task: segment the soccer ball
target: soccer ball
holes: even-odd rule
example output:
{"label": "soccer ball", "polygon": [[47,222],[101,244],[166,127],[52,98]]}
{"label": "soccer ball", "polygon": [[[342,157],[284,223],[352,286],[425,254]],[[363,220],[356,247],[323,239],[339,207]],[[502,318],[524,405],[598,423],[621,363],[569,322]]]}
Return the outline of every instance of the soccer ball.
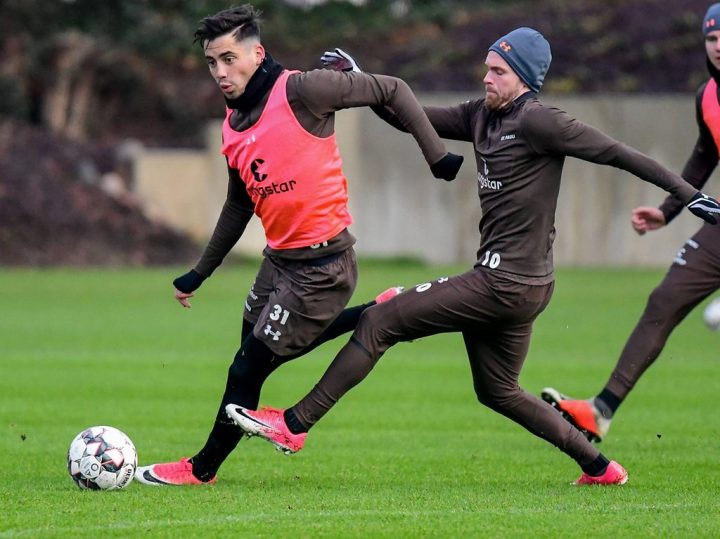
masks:
{"label": "soccer ball", "polygon": [[80,489],[103,490],[112,490],[124,488],[132,481],[137,465],[137,454],[133,442],[121,431],[111,426],[95,426],[86,429],[76,436],[70,445],[67,457],[68,472]]}
{"label": "soccer ball", "polygon": [[720,330],[720,298],[716,298],[707,306],[704,312],[704,321],[707,326],[712,330],[716,331]]}

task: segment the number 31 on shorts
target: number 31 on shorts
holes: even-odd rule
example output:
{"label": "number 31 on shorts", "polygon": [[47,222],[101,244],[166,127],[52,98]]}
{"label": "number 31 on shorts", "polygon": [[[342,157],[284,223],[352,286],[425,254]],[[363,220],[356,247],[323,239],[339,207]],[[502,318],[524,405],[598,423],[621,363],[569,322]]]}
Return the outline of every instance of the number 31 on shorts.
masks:
{"label": "number 31 on shorts", "polygon": [[269,314],[269,318],[274,321],[279,321],[279,325],[285,325],[288,319],[290,314],[288,310],[284,309],[281,305],[275,304],[272,309],[272,310]]}

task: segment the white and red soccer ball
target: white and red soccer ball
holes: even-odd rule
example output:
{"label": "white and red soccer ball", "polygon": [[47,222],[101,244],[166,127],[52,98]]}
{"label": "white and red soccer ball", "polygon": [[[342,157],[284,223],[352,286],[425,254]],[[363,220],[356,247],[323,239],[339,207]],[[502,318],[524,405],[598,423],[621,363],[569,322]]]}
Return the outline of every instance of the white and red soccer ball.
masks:
{"label": "white and red soccer ball", "polygon": [[133,443],[122,431],[110,426],[94,426],[84,430],[75,437],[70,446],[67,458],[67,462],[69,474],[78,486],[83,489],[102,490],[112,490],[125,488],[132,480],[137,466],[137,453]]}

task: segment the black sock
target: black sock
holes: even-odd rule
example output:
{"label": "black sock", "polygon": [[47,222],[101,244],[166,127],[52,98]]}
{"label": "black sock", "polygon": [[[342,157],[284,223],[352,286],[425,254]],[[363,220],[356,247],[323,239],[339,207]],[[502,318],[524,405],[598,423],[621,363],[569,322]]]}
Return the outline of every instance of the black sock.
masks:
{"label": "black sock", "polygon": [[242,437],[244,433],[238,426],[224,418],[223,420],[217,419],[205,445],[197,454],[190,459],[193,465],[192,472],[197,479],[204,482],[210,481],[216,474],[219,468],[229,455],[235,448]]}
{"label": "black sock", "polygon": [[[603,389],[595,399],[595,403],[605,418],[609,419],[612,418],[615,412],[622,402],[622,400],[618,397],[606,389]],[[601,403],[596,402],[601,400]]]}
{"label": "black sock", "polygon": [[291,433],[295,434],[299,434],[308,432],[308,430],[299,420],[294,412],[292,408],[284,410],[284,418],[287,426]]}
{"label": "black sock", "polygon": [[252,325],[244,319],[242,332],[245,338],[229,369],[225,391],[210,434],[203,448],[190,459],[193,465],[192,473],[198,479],[206,482],[213,478],[222,464],[238,444],[244,433],[227,415],[225,408],[227,404],[232,403],[253,409],[257,408],[261,388],[266,378],[281,362],[273,362],[274,354],[264,343],[252,335]]}
{"label": "black sock", "polygon": [[589,464],[585,466],[581,466],[582,470],[587,474],[591,476],[596,477],[602,475],[606,471],[609,461],[603,454],[599,454],[598,457]]}

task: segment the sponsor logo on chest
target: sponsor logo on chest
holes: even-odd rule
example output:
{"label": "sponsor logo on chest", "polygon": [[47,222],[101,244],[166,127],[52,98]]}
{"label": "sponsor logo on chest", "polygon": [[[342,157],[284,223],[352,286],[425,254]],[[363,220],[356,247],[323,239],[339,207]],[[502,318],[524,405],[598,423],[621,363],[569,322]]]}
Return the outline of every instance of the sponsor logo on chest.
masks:
{"label": "sponsor logo on chest", "polygon": [[253,160],[250,166],[250,173],[252,174],[254,182],[253,185],[248,185],[247,189],[248,193],[251,197],[258,197],[262,199],[277,194],[290,192],[294,190],[297,183],[294,179],[276,182],[272,181],[265,183],[269,176],[269,172],[264,159],[258,158]]}
{"label": "sponsor logo on chest", "polygon": [[487,163],[485,159],[481,157],[482,164],[478,173],[478,184],[480,189],[490,190],[494,190],[496,191],[501,189],[503,185],[501,181],[495,180],[490,180],[490,172]]}

